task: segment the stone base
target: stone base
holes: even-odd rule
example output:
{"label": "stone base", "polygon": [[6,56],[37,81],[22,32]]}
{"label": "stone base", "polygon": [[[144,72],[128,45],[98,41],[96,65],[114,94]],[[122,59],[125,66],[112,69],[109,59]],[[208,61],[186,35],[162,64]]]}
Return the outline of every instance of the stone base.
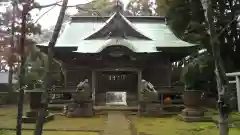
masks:
{"label": "stone base", "polygon": [[186,122],[207,122],[212,120],[213,119],[204,116],[204,111],[202,109],[194,108],[187,108],[183,109],[181,114],[179,116],[180,120],[182,120]]}
{"label": "stone base", "polygon": [[[25,117],[24,115],[22,118],[22,122],[25,123],[36,123],[38,114],[37,112],[29,111],[31,112],[27,112]],[[54,120],[54,116],[55,115],[51,114],[47,113],[49,114],[45,117],[45,122],[48,122]]]}
{"label": "stone base", "polygon": [[93,109],[83,108],[76,108],[73,112],[69,112],[67,113],[67,117],[93,117],[94,116]]}
{"label": "stone base", "polygon": [[163,115],[163,110],[160,104],[158,103],[148,103],[146,104],[141,104],[139,107],[139,115],[142,116],[148,116],[159,117]]}
{"label": "stone base", "polygon": [[84,107],[78,107],[72,111],[68,112],[67,111],[67,115],[66,113],[67,117],[92,117],[94,116],[94,112],[93,105],[92,103],[86,103],[85,102]]}
{"label": "stone base", "polygon": [[181,114],[177,117],[179,117],[179,119],[185,122],[212,122],[212,118],[210,117],[204,117],[206,116],[198,117],[194,117],[184,116]]}
{"label": "stone base", "polygon": [[184,116],[195,117],[199,117],[204,116],[204,111],[202,109],[198,108],[186,108],[182,110],[181,114]]}

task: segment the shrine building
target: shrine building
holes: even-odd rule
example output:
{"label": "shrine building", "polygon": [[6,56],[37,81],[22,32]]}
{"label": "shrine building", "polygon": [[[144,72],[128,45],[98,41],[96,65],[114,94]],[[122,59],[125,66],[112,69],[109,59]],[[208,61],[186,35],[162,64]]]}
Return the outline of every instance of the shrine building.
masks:
{"label": "shrine building", "polygon": [[[76,88],[77,84],[85,79],[88,79],[92,89],[95,104],[101,104],[105,102],[106,92],[127,92],[127,104],[136,104],[132,101],[138,101],[141,81],[143,79],[152,83],[157,91],[165,90],[171,86],[171,82],[172,62],[177,61],[188,55],[197,45],[190,44],[179,39],[172,33],[166,24],[164,17],[152,16],[125,16],[118,10],[109,17],[103,16],[72,16],[70,21],[64,29],[57,41],[54,50],[54,57],[58,60],[62,62],[65,72],[63,85],[64,84],[65,89]],[[47,52],[47,48],[48,43],[38,44],[38,46],[42,51]]]}

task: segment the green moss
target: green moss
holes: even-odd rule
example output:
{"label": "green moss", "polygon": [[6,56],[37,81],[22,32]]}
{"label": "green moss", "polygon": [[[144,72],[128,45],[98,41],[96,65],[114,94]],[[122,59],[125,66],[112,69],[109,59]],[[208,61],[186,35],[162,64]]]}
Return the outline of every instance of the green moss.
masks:
{"label": "green moss", "polygon": [[[217,120],[219,119],[219,112],[215,109],[208,109],[208,111],[204,114],[211,117],[214,119]],[[240,113],[238,112],[232,112],[229,117],[229,120],[234,122],[235,121],[240,121]]]}
{"label": "green moss", "polygon": [[[42,135],[99,135],[99,133],[91,132],[69,132],[55,131],[44,131]],[[15,135],[15,132],[11,131],[2,131],[1,133],[0,131],[0,135]],[[25,135],[33,135],[34,133],[34,131],[23,131],[22,134]]]}
{"label": "green moss", "polygon": [[[141,133],[152,135],[166,134],[169,135],[201,135],[210,134],[215,135],[219,134],[218,131],[218,130],[214,124],[212,123],[203,123],[205,122],[197,123],[188,123],[181,121],[177,120],[175,117],[171,118],[146,118],[142,117],[138,118],[137,117],[133,117],[133,122],[138,132]],[[236,129],[231,129],[230,131],[230,135],[236,135],[240,134],[240,130]]]}
{"label": "green moss", "polygon": [[[188,123],[178,120],[174,117],[170,118],[148,118],[144,117],[130,116],[137,130],[140,134],[157,135],[161,134],[172,135],[201,135],[210,134],[215,135],[219,134],[216,126],[212,123]],[[57,129],[80,130],[103,130],[105,125],[106,116],[101,116],[90,118],[69,118],[62,116],[56,115],[55,120],[45,124],[43,129]],[[17,107],[5,107],[0,109],[0,122],[1,120],[0,128],[16,128],[16,117]],[[61,135],[98,135],[98,133],[88,132],[55,132],[45,131],[43,135],[56,135],[54,134]],[[236,124],[240,126],[240,113],[231,113],[230,120],[236,120]],[[217,110],[211,110],[206,113],[207,115],[218,119],[219,116]],[[230,130],[230,135],[240,135],[240,129],[234,128]],[[35,129],[35,124],[23,124],[23,128],[30,128]],[[13,135],[14,132],[6,131],[0,133],[0,135]],[[29,131],[23,131],[23,135],[32,135],[33,133]],[[28,106],[24,106],[24,110],[27,111]]]}
{"label": "green moss", "polygon": [[240,121],[240,113],[238,112],[233,112],[233,114],[232,112],[230,116],[231,118],[232,119],[238,121]]}
{"label": "green moss", "polygon": [[[63,116],[55,116],[55,120],[49,122],[44,125],[44,129],[61,129],[76,130],[80,129],[89,130],[103,130],[104,126],[104,119],[106,119],[102,116],[90,118],[67,118]],[[3,128],[15,128],[16,124],[16,117],[15,115],[11,115],[11,116],[4,117],[0,117],[1,122],[2,120],[6,122],[2,123],[1,123],[0,127]],[[35,128],[35,124],[23,124],[23,128],[28,128],[33,129]]]}
{"label": "green moss", "polygon": [[[77,130],[81,129],[82,130],[103,130],[104,128],[105,118],[107,117],[103,116],[97,116],[89,118],[68,118],[64,116],[56,115],[55,116],[55,120],[49,122],[44,125],[44,129],[60,129]],[[17,108],[13,106],[12,107],[8,107],[0,108],[0,121],[2,121],[0,125],[0,128],[16,128]],[[35,129],[35,124],[23,124],[23,128],[26,128]],[[26,105],[23,110],[28,111],[28,107]]]}

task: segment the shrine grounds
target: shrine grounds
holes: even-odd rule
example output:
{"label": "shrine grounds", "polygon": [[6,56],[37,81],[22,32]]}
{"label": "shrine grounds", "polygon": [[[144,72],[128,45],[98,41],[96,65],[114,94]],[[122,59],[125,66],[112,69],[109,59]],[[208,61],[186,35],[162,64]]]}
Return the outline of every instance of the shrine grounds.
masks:
{"label": "shrine grounds", "polygon": [[[109,121],[113,123],[111,128],[112,132],[117,132],[116,129],[121,132],[115,133],[118,135],[173,135],[204,135],[208,134],[211,135],[215,135],[219,134],[217,126],[214,122],[197,122],[189,123],[180,121],[176,115],[168,117],[157,118],[149,117],[139,117],[136,115],[131,115],[127,113],[124,114],[125,118],[114,116],[111,118],[107,116],[110,114],[103,115],[99,115],[89,118],[68,118],[57,113],[55,115],[55,119],[45,124],[44,127],[43,135],[103,135],[109,126]],[[17,110],[17,106],[0,106],[0,122],[1,120],[0,129],[0,135],[14,135],[15,133]],[[230,130],[229,135],[240,135],[240,113],[232,113],[230,117]],[[33,135],[34,130],[36,125],[32,124],[23,124],[23,135]],[[206,115],[211,117],[215,120],[219,119],[218,118],[218,114],[216,110],[208,109]],[[121,128],[125,125],[129,125],[126,130]],[[24,108],[26,112],[28,109],[27,104]],[[126,121],[122,120],[126,118]],[[125,131],[129,129],[129,132]],[[123,113],[122,111],[118,113]]]}

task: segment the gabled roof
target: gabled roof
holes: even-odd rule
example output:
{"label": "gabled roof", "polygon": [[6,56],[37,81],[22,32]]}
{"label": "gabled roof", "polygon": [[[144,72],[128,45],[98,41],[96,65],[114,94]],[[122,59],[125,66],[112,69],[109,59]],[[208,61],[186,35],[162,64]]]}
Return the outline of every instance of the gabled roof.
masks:
{"label": "gabled roof", "polygon": [[124,38],[133,37],[138,39],[151,40],[153,40],[152,39],[146,36],[140,32],[139,32],[137,28],[134,27],[128,19],[123,16],[120,12],[117,12],[111,16],[101,28],[96,31],[92,34],[86,37],[85,40],[96,39],[103,38],[116,37],[120,37]]}
{"label": "gabled roof", "polygon": [[[74,52],[83,53],[98,53],[105,48],[109,46],[116,45],[120,45],[121,42],[123,46],[130,46],[135,49],[132,50],[137,53],[149,53],[158,52],[159,48],[165,48],[172,49],[176,51],[179,48],[183,48],[196,46],[196,45],[188,43],[177,38],[170,30],[165,23],[165,18],[159,17],[125,17],[120,13],[117,12],[110,17],[78,16],[72,17],[71,23],[68,23],[63,32],[58,39],[55,48],[65,48],[67,47],[72,48],[77,47],[78,49]],[[48,46],[47,42],[42,44],[39,44],[39,46]],[[119,19],[121,23],[118,23]],[[112,33],[112,36],[108,36]],[[118,44],[116,43],[118,40]]]}

